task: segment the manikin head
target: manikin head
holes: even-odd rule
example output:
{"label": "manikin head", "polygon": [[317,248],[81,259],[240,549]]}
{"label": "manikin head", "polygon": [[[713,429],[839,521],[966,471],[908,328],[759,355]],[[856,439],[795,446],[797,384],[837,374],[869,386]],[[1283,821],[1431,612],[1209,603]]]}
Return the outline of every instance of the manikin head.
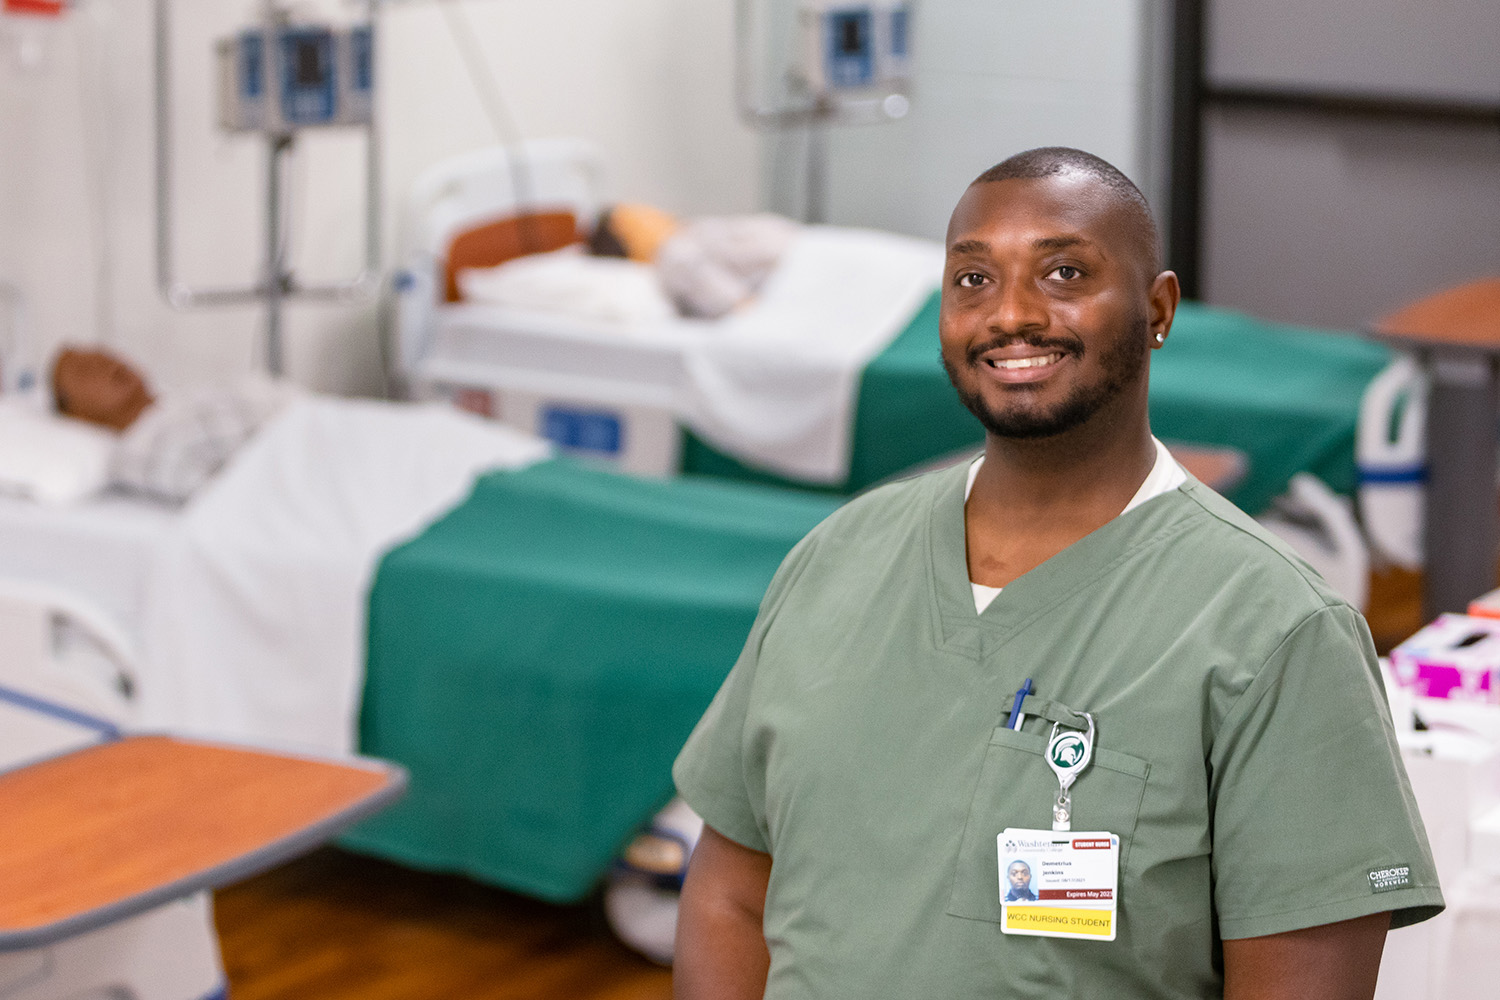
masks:
{"label": "manikin head", "polygon": [[52,376],[53,393],[58,410],[65,415],[121,431],[129,427],[144,409],[154,401],[141,375],[125,362],[107,352],[98,349],[64,348],[55,360]]}
{"label": "manikin head", "polygon": [[963,402],[995,437],[1018,439],[1054,437],[1095,421],[1144,420],[1149,351],[1165,342],[1180,293],[1175,275],[1161,271],[1157,233],[1140,190],[1109,163],[1075,149],[1051,147],[1018,154],[984,173],[965,191],[950,220],[940,322],[944,365]]}

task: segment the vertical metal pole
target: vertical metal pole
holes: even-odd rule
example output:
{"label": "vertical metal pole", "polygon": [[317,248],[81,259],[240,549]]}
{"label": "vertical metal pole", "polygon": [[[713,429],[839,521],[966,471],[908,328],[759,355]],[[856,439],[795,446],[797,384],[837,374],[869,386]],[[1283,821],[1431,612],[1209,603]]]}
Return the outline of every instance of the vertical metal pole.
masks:
{"label": "vertical metal pole", "polygon": [[170,41],[171,37],[168,0],[155,0],[155,55],[154,78],[155,91],[156,259],[158,282],[164,294],[169,293],[173,279],[171,252],[171,230],[173,222],[170,193],[172,181],[171,161]]}
{"label": "vertical metal pole", "polygon": [[804,214],[804,221],[809,224],[820,224],[826,221],[827,124],[820,120],[814,120],[808,124],[806,175],[806,198]]}
{"label": "vertical metal pole", "polygon": [[263,51],[267,141],[265,294],[266,322],[265,361],[268,372],[277,378],[284,374],[283,343],[283,302],[286,290],[285,237],[282,228],[285,193],[283,187],[282,168],[283,158],[292,141],[291,134],[282,125],[282,54],[279,36],[285,17],[276,0],[264,0],[262,7],[265,39]]}
{"label": "vertical metal pole", "polygon": [[382,228],[381,197],[383,186],[379,115],[382,89],[378,84],[379,65],[375,50],[380,42],[376,21],[376,0],[366,0],[365,17],[371,31],[371,56],[372,88],[369,121],[366,126],[366,266],[378,285],[378,276],[381,266]]}
{"label": "vertical metal pole", "polygon": [[1439,352],[1430,365],[1432,378],[1427,421],[1428,477],[1424,531],[1426,574],[1423,603],[1428,620],[1442,612],[1462,612],[1470,600],[1495,587],[1500,541],[1500,522],[1497,518],[1497,449],[1500,445],[1497,417],[1500,413],[1500,395],[1494,361],[1481,355],[1446,356]]}
{"label": "vertical metal pole", "polygon": [[282,226],[285,194],[282,175],[284,158],[292,143],[292,137],[287,134],[271,133],[267,138],[267,223],[265,301],[266,313],[266,365],[270,374],[278,377],[284,374],[283,337],[284,302],[287,289],[287,274],[285,256],[285,242]]}

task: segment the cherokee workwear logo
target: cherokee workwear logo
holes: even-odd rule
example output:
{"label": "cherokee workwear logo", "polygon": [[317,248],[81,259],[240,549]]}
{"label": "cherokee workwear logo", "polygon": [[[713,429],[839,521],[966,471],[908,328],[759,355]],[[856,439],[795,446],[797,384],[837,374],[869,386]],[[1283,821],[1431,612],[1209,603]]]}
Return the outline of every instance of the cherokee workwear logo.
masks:
{"label": "cherokee workwear logo", "polygon": [[1056,741],[1050,749],[1051,759],[1056,766],[1062,768],[1070,768],[1076,765],[1084,758],[1086,751],[1086,741],[1080,736],[1075,735],[1062,737]]}
{"label": "cherokee workwear logo", "polygon": [[1397,865],[1368,871],[1368,878],[1371,891],[1377,893],[1405,887],[1411,884],[1409,865]]}

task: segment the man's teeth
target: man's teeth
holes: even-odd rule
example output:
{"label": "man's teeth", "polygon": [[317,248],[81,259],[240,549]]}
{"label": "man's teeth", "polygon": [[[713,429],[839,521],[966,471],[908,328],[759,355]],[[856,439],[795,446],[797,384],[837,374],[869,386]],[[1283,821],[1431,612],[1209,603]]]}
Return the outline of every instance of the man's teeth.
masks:
{"label": "man's teeth", "polygon": [[991,366],[1004,369],[1022,369],[1042,366],[1057,361],[1062,357],[1060,352],[1046,355],[1014,359],[999,359],[990,361]]}

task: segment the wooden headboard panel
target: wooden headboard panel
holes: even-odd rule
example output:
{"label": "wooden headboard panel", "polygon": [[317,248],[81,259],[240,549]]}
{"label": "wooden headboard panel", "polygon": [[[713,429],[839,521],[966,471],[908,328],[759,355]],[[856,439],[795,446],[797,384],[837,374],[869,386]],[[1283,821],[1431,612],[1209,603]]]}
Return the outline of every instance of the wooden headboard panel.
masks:
{"label": "wooden headboard panel", "polygon": [[457,271],[469,267],[491,267],[526,254],[553,251],[578,241],[580,237],[576,218],[571,211],[560,210],[505,217],[461,232],[451,242],[448,251],[444,277],[444,302],[459,302],[462,297],[456,281]]}

